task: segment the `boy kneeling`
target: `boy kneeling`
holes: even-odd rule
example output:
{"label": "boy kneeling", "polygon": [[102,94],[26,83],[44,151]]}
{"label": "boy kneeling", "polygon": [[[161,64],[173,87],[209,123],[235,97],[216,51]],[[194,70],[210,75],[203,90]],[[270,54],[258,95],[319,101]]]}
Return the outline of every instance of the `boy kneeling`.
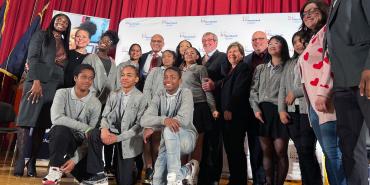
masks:
{"label": "boy kneeling", "polygon": [[74,76],[75,86],[71,88],[60,89],[56,92],[50,112],[51,114],[52,127],[49,133],[50,138],[49,149],[50,158],[49,167],[49,173],[43,178],[42,183],[46,185],[58,184],[61,180],[62,174],[71,172],[77,180],[81,181],[87,177],[87,166],[86,159],[83,159],[86,153],[87,142],[86,139],[89,135],[90,131],[95,127],[99,119],[101,108],[100,101],[91,93],[89,89],[93,82],[95,75],[94,69],[89,64],[80,64],[74,71]]}
{"label": "boy kneeling", "polygon": [[180,88],[181,76],[181,71],[175,67],[168,67],[164,73],[164,79],[163,81],[165,89],[159,91],[153,98],[142,118],[141,125],[146,128],[153,128],[151,129],[147,129],[144,133],[144,142],[153,133],[154,129],[163,129],[161,139],[158,157],[155,165],[153,181],[153,185],[161,185],[165,184],[169,185],[184,184],[194,184],[193,179],[199,168],[198,163],[191,161],[186,165],[181,167],[180,155],[190,154],[194,149],[197,136],[197,132],[192,122],[193,118],[193,99],[191,91],[187,89]]}
{"label": "boy kneeling", "polygon": [[95,129],[93,130],[89,139],[87,161],[93,170],[88,172],[93,175],[90,179],[82,181],[82,184],[101,184],[102,180],[107,178],[104,174],[104,164],[102,158],[102,151],[103,145],[116,145],[116,152],[117,160],[115,161],[116,165],[115,177],[118,185],[132,185],[134,180],[133,177],[135,157],[142,153],[143,147],[143,138],[140,134],[142,130],[139,123],[146,106],[143,95],[135,86],[139,79],[137,70],[133,65],[129,65],[122,68],[120,81],[121,85],[121,89],[111,93],[108,98],[102,115],[101,125],[100,129]]}

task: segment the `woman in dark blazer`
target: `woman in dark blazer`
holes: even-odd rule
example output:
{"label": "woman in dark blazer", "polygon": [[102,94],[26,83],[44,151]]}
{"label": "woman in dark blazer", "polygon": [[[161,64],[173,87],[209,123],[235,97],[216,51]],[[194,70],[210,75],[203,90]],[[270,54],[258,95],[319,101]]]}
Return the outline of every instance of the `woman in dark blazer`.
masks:
{"label": "woman in dark blazer", "polygon": [[248,115],[247,113],[251,111],[248,101],[250,84],[252,76],[252,72],[248,64],[243,62],[244,52],[243,46],[239,42],[234,42],[229,45],[227,49],[227,57],[229,64],[225,66],[223,71],[225,72],[226,76],[222,81],[221,96],[221,104],[224,122],[222,127],[224,145],[229,165],[230,176],[229,179],[229,185],[234,185],[247,184],[247,166],[246,155],[244,149],[244,141],[246,130],[246,121],[249,117],[254,115],[252,114]]}
{"label": "woman in dark blazer", "polygon": [[[67,60],[67,53],[69,49],[68,41],[71,24],[70,19],[64,14],[58,14],[53,17],[46,31],[37,31],[32,37],[28,50],[28,57],[27,57],[29,68],[24,85],[24,89],[20,105],[19,116],[17,122],[19,129],[17,141],[17,146],[19,150],[19,154],[14,169],[14,175],[19,176],[23,176],[24,164],[24,150],[29,147],[25,145],[31,145],[32,147],[30,159],[27,163],[27,176],[36,176],[36,168],[35,166],[37,154],[41,145],[45,129],[50,127],[51,123],[50,118],[50,109],[56,90],[64,84],[64,70]],[[31,128],[33,128],[31,142],[26,142]]]}

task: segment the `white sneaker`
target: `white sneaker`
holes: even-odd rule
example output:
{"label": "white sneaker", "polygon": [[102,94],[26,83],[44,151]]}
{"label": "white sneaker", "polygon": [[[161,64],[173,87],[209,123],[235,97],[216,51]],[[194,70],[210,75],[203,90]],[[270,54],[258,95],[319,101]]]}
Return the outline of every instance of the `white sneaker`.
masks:
{"label": "white sneaker", "polygon": [[176,180],[176,175],[177,177],[176,173],[168,173],[167,176],[167,185],[183,185],[182,181],[180,180]]}
{"label": "white sneaker", "polygon": [[42,181],[43,185],[55,185],[59,184],[60,180],[61,182],[61,176],[62,178],[63,172],[59,169],[61,168],[55,167],[50,167],[49,170],[48,174],[42,179]]}
{"label": "white sneaker", "polygon": [[198,179],[199,167],[199,163],[198,161],[193,159],[194,160],[189,161],[185,166],[189,169],[190,173],[185,177],[187,184],[188,185],[197,185]]}

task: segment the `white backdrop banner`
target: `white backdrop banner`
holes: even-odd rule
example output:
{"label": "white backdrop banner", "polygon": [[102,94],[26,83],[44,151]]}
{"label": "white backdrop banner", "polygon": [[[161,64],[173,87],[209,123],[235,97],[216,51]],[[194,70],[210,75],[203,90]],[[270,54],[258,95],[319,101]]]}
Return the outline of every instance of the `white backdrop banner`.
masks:
{"label": "white backdrop banner", "polygon": [[245,14],[227,15],[205,16],[160,17],[138,18],[128,18],[124,19],[120,22],[118,32],[120,40],[117,46],[116,55],[116,60],[117,64],[129,59],[128,54],[128,50],[131,44],[136,43],[141,45],[143,53],[151,50],[150,45],[151,36],[157,33],[163,35],[165,42],[164,49],[168,49],[175,50],[178,43],[182,40],[187,40],[203,54],[201,39],[202,35],[206,32],[212,32],[216,34],[219,40],[218,47],[219,50],[225,52],[228,45],[235,41],[240,42],[245,48],[246,55],[254,50],[251,45],[251,37],[254,32],[260,30],[266,32],[268,36],[279,35],[283,36],[289,44],[291,53],[292,51],[291,37],[298,29],[301,23],[299,13],[271,13],[269,14]]}

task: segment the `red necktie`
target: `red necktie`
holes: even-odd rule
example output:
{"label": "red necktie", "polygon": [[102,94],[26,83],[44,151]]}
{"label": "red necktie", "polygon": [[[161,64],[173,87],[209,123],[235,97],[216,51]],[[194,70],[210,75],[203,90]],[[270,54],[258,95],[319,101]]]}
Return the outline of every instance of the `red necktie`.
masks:
{"label": "red necktie", "polygon": [[152,68],[157,67],[158,61],[158,54],[156,53],[154,53],[152,57],[152,59],[150,65],[149,72]]}

